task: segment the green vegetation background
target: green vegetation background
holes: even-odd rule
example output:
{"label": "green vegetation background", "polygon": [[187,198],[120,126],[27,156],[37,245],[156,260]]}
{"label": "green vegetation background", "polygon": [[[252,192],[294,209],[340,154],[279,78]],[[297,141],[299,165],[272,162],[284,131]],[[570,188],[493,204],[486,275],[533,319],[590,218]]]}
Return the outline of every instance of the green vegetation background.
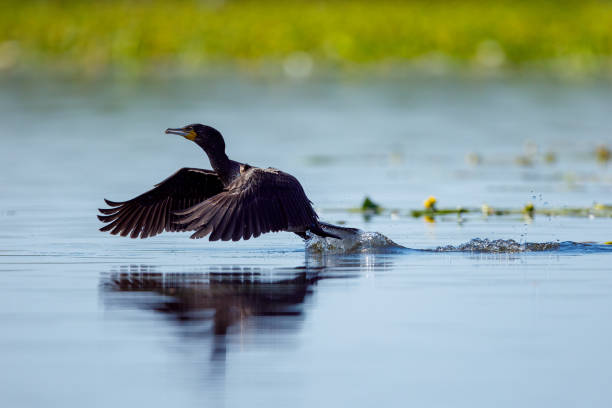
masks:
{"label": "green vegetation background", "polygon": [[391,66],[407,63],[422,65],[426,69],[449,65],[515,69],[535,67],[556,68],[590,72],[612,72],[612,1],[496,1],[491,0],[437,1],[250,1],[51,1],[4,0],[0,17],[0,70],[46,69],[91,72],[118,70],[140,72],[173,69],[198,71],[220,65],[229,65],[248,70],[260,70],[293,56],[298,64],[303,63],[340,70]]}

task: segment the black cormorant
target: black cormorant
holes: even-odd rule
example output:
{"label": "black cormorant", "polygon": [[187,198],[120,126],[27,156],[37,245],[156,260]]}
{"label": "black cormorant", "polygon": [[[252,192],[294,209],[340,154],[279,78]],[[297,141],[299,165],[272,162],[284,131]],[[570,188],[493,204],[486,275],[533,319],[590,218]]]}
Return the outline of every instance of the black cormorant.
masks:
{"label": "black cormorant", "polygon": [[319,222],[318,217],[298,180],[293,176],[273,168],[260,168],[230,160],[225,152],[225,144],[221,133],[212,127],[199,124],[193,124],[181,128],[167,129],[165,133],[179,135],[198,144],[207,154],[213,169],[182,168],[147,192],[128,201],[122,202],[105,201],[111,208],[100,209],[99,219],[107,224],[99,230],[134,238],[145,238],[156,235],[164,231],[194,231],[190,238],[201,238],[209,235],[209,240],[246,240],[268,232],[287,231],[294,232],[306,240],[308,232],[324,237],[340,238],[336,233],[353,230]]}

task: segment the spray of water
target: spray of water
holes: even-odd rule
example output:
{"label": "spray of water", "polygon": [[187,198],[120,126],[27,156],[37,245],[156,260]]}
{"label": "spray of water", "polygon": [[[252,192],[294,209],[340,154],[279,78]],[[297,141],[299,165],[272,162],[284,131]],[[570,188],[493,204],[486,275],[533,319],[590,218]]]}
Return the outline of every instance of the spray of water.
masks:
{"label": "spray of water", "polygon": [[384,235],[377,232],[368,232],[353,228],[343,227],[325,223],[321,223],[322,229],[341,238],[323,238],[312,235],[306,243],[306,251],[311,253],[328,254],[382,253],[399,252],[403,253],[410,252],[427,252],[431,253],[442,252],[495,253],[525,253],[551,251],[555,251],[567,253],[590,253],[599,252],[612,253],[612,245],[589,243],[581,243],[568,241],[564,242],[521,242],[510,239],[500,239],[492,240],[480,238],[475,238],[463,244],[442,246],[432,249],[412,249],[401,246]]}
{"label": "spray of water", "polygon": [[352,234],[344,236],[343,239],[312,237],[306,242],[306,250],[312,253],[343,254],[362,253],[385,252],[396,249],[406,249],[391,240],[387,237],[377,232],[367,232],[359,230],[355,230]]}
{"label": "spray of water", "polygon": [[431,253],[442,252],[485,253],[528,253],[550,251],[555,251],[569,253],[575,253],[612,252],[612,246],[592,243],[562,242],[519,242],[512,239],[498,239],[494,240],[475,238],[465,243],[454,245],[441,246],[433,249],[412,249],[401,246],[382,234],[375,232],[367,232],[356,229],[345,229],[341,231],[342,239],[324,238],[313,236],[306,242],[306,251],[311,253],[328,254],[386,253],[395,252],[427,252]]}
{"label": "spray of water", "polygon": [[435,248],[433,252],[471,252],[494,253],[536,252],[545,251],[558,250],[560,247],[560,243],[556,242],[532,243],[525,242],[520,243],[512,239],[505,240],[503,239],[491,240],[487,239],[475,238],[468,242],[455,246],[451,245]]}

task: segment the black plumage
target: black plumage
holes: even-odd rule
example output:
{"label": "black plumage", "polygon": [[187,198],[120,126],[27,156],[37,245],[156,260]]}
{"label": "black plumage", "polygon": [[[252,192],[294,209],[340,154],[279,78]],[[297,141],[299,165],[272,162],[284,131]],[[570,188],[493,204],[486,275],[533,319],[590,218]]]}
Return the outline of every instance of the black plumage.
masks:
{"label": "black plumage", "polygon": [[151,190],[133,199],[123,202],[106,201],[110,208],[100,209],[99,219],[107,224],[100,230],[133,238],[145,238],[156,235],[164,231],[194,231],[190,238],[201,238],[208,235],[210,240],[246,240],[267,232],[288,231],[293,232],[306,239],[308,231],[321,236],[339,238],[334,234],[323,230],[317,215],[298,180],[293,176],[273,168],[259,168],[230,160],[225,153],[225,143],[220,133],[212,127],[196,124],[177,129],[168,129],[166,133],[177,134],[195,142],[207,153],[214,171],[192,168],[183,168],[157,185]]}

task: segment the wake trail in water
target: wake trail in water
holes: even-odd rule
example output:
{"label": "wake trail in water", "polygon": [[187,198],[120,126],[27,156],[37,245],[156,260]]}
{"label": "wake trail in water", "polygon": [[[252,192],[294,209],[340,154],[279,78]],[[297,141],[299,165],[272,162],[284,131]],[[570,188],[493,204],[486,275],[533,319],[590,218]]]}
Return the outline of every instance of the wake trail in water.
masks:
{"label": "wake trail in water", "polygon": [[471,252],[494,253],[538,252],[549,251],[555,251],[561,249],[561,243],[557,242],[531,243],[521,243],[511,239],[498,239],[494,240],[475,238],[467,242],[456,246],[450,245],[436,248],[429,251],[438,252]]}
{"label": "wake trail in water", "polygon": [[328,254],[386,253],[407,253],[411,252],[430,253],[490,253],[494,254],[507,253],[527,253],[550,252],[583,254],[594,253],[612,253],[612,245],[592,243],[582,243],[569,241],[561,242],[519,242],[512,239],[500,239],[492,240],[480,238],[475,238],[463,244],[441,246],[431,249],[420,249],[408,248],[396,243],[384,235],[377,232],[368,232],[356,229],[326,225],[330,228],[334,227],[334,234],[339,235],[342,239],[324,238],[316,236],[311,237],[306,243],[306,251],[311,253]]}

